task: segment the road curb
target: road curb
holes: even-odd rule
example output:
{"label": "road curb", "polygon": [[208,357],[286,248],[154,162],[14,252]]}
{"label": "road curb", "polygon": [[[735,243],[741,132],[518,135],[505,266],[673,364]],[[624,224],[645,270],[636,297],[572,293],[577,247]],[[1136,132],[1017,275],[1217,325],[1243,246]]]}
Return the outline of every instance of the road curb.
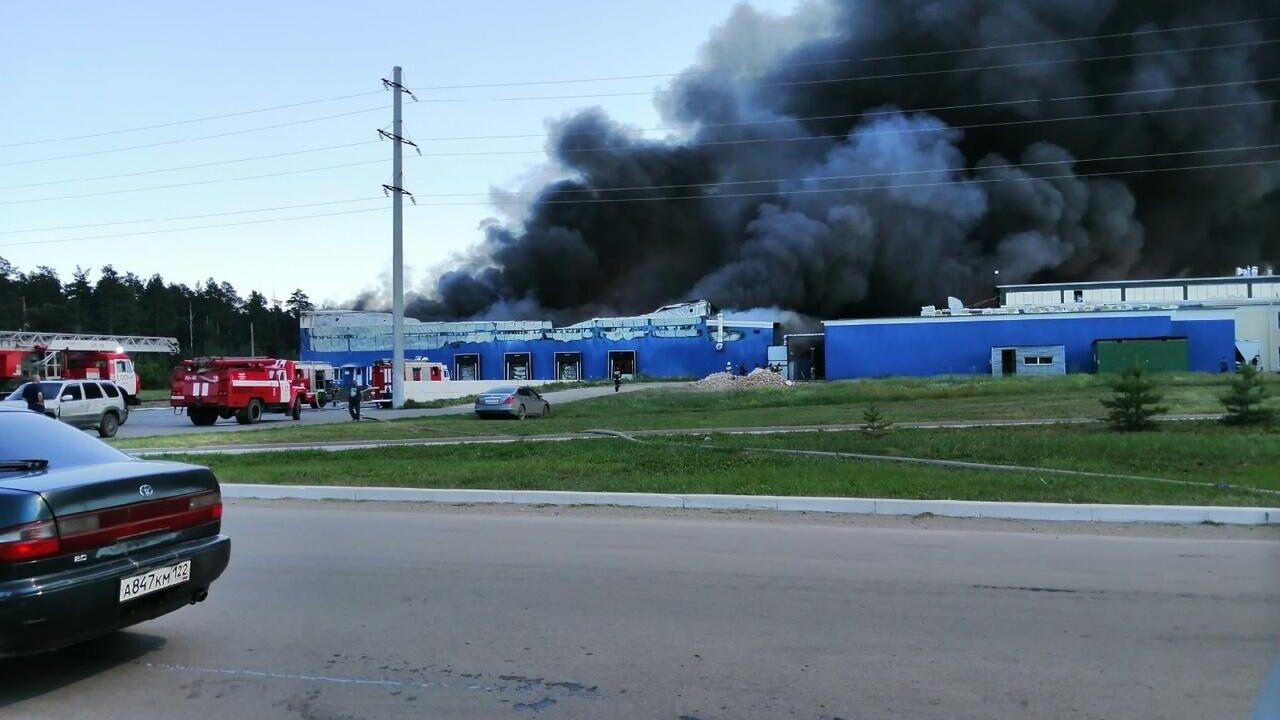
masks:
{"label": "road curb", "polygon": [[1183,524],[1280,525],[1280,508],[1263,508],[1212,506],[1162,506],[927,500],[691,494],[489,490],[247,484],[223,483],[222,494],[229,499],[376,501],[460,504],[571,505],[733,510],[758,510],[877,515],[911,515],[930,514],[943,517],[1023,520]]}

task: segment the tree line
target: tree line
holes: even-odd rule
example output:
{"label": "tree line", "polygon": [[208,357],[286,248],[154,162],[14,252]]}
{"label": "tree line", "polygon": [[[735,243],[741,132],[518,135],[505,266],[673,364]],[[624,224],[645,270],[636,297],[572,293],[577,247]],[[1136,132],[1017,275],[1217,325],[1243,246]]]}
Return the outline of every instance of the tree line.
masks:
{"label": "tree line", "polygon": [[[24,330],[54,332],[177,337],[184,357],[219,355],[250,355],[297,358],[300,314],[314,307],[305,293],[296,289],[286,301],[270,300],[254,289],[245,298],[229,283],[209,279],[196,287],[165,281],[158,273],[145,280],[131,272],[121,273],[108,264],[93,277],[90,270],[79,268],[66,280],[47,265],[24,271],[0,257],[0,330]],[[175,358],[136,358],[141,364],[171,366]]]}

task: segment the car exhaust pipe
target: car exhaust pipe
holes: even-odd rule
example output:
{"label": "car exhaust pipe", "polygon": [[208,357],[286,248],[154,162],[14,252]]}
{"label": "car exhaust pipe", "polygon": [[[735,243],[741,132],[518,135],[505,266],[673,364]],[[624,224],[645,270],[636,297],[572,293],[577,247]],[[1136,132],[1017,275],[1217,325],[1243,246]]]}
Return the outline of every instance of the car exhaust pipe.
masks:
{"label": "car exhaust pipe", "polygon": [[208,596],[208,592],[207,589],[201,589],[196,591],[190,604],[194,605],[194,604],[202,602],[206,600]]}

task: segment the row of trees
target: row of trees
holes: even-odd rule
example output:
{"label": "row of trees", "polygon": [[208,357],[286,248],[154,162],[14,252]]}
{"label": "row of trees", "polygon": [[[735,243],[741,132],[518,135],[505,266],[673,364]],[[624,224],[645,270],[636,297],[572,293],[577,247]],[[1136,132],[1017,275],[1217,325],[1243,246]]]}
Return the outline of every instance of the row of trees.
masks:
{"label": "row of trees", "polygon": [[[0,257],[0,330],[31,330],[57,332],[178,337],[184,356],[245,355],[252,349],[257,355],[296,358],[298,347],[298,320],[301,313],[314,307],[303,291],[295,290],[286,301],[269,300],[256,290],[243,298],[230,283],[209,279],[197,287],[165,281],[158,273],[145,280],[130,272],[122,274],[108,264],[94,278],[88,270],[79,268],[66,280],[50,267],[41,266],[25,272]],[[163,364],[170,365],[172,358],[163,358]]]}
{"label": "row of trees", "polygon": [[[1155,418],[1168,412],[1168,408],[1162,404],[1163,397],[1154,378],[1141,365],[1134,365],[1125,369],[1111,384],[1114,396],[1101,402],[1108,411],[1107,420],[1116,429],[1124,431],[1150,430],[1156,427]],[[1264,378],[1254,366],[1246,363],[1241,366],[1231,380],[1226,393],[1218,398],[1225,410],[1222,419],[1223,424],[1239,426],[1270,425],[1276,421],[1277,410],[1268,404],[1269,394]]]}

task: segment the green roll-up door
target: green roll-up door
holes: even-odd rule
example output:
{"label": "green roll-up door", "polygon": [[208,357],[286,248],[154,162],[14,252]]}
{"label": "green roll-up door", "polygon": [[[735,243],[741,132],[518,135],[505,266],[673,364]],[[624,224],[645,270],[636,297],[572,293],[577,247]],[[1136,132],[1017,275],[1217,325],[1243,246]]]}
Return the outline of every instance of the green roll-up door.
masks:
{"label": "green roll-up door", "polygon": [[1156,339],[1108,340],[1095,342],[1095,356],[1098,373],[1118,372],[1135,363],[1143,366],[1150,372],[1188,371],[1189,367],[1188,350],[1188,341],[1184,338]]}

